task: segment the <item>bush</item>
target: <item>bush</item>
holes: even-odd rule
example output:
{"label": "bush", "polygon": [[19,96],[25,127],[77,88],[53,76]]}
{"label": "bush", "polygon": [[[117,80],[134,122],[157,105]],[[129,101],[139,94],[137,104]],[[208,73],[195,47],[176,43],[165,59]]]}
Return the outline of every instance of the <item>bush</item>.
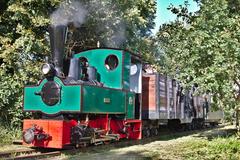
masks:
{"label": "bush", "polygon": [[11,144],[13,140],[20,139],[22,135],[21,129],[19,128],[8,127],[8,128],[4,126],[1,125],[0,128],[0,146],[8,144]]}

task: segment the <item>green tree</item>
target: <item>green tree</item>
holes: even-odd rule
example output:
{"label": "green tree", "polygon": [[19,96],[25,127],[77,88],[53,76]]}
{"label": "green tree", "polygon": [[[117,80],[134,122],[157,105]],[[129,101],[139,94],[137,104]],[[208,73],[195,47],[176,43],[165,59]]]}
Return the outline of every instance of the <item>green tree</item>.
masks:
{"label": "green tree", "polygon": [[[40,78],[41,74],[39,69],[45,57],[50,55],[49,47],[48,28],[50,21],[50,15],[62,4],[62,0],[14,0],[6,0],[0,2],[0,88],[0,122],[8,122],[15,126],[21,124],[19,123],[24,116],[22,112],[23,86],[27,84],[35,84]],[[122,1],[104,0],[103,1],[93,0],[89,1],[85,0],[78,0],[83,5],[87,11],[85,23],[82,27],[70,27],[69,33],[74,33],[69,37],[67,47],[69,53],[72,49],[77,52],[78,48],[83,49],[95,47],[98,40],[103,46],[127,48],[137,50],[140,48],[139,42],[145,41],[143,37],[149,36],[150,32],[154,25],[154,20],[156,9],[156,2],[153,0]],[[72,3],[74,0],[68,0],[63,3]],[[147,53],[150,50],[145,49]]]}
{"label": "green tree", "polygon": [[[225,0],[202,0],[199,2],[200,10],[194,14],[187,11],[187,2],[185,6],[175,7],[171,6],[170,9],[176,13],[179,18],[174,22],[161,27],[158,33],[158,39],[164,49],[165,71],[170,73],[183,82],[186,86],[190,86],[197,83],[202,92],[209,92],[213,94],[213,98],[215,103],[218,107],[222,107],[226,109],[234,107],[238,103],[236,100],[240,87],[239,83],[240,81],[240,73],[239,69],[240,65],[240,27],[239,10],[237,9],[235,4],[239,4],[239,1]],[[183,10],[185,14],[181,14]]]}
{"label": "green tree", "polygon": [[86,17],[86,22],[82,26],[77,28],[73,27],[70,31],[72,36],[73,36],[70,40],[68,48],[72,49],[76,52],[83,49],[97,47],[97,41],[99,41],[101,47],[110,47],[127,48],[134,51],[139,51],[142,49],[136,46],[140,43],[147,37],[151,34],[151,30],[155,26],[154,21],[156,10],[156,2],[153,0],[135,0],[123,1],[105,0],[101,1],[95,0],[90,1],[82,1],[83,6],[87,10],[88,14]]}
{"label": "green tree", "polygon": [[23,1],[17,0],[15,1],[5,1],[4,8],[1,8],[0,21],[0,91],[0,112],[1,122],[7,122],[13,125],[18,125],[23,116],[22,109],[22,104],[23,86],[27,84],[36,83],[37,78],[39,75],[39,65],[41,64],[42,60],[49,51],[45,36],[47,32],[47,26],[49,23],[49,15],[59,2],[55,1],[41,1],[33,0]]}

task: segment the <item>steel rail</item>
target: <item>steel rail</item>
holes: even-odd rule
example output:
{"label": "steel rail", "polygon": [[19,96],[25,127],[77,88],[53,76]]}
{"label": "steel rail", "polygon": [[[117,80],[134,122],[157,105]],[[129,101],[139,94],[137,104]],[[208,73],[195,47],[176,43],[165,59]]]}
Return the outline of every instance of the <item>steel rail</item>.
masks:
{"label": "steel rail", "polygon": [[53,157],[59,156],[61,155],[61,151],[52,151],[54,152],[40,153],[36,154],[24,155],[14,157],[6,158],[6,160],[17,160],[32,159],[36,159],[40,158]]}

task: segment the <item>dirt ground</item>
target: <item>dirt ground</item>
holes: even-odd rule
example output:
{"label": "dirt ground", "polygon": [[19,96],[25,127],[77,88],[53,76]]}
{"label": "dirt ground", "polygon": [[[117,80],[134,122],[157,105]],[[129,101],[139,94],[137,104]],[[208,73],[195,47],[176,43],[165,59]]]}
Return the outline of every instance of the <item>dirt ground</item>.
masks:
{"label": "dirt ground", "polygon": [[[210,129],[191,131],[185,132],[173,133],[166,135],[161,135],[157,137],[151,138],[146,139],[138,141],[127,141],[119,142],[107,145],[102,145],[94,147],[92,146],[84,148],[79,149],[77,154],[70,154],[66,152],[59,157],[48,158],[46,159],[76,160],[80,160],[78,159],[85,160],[148,160],[152,159],[165,160],[175,160],[196,159],[200,159],[195,157],[186,157],[185,153],[190,152],[189,149],[189,142],[209,141],[217,137],[224,137],[233,134],[233,131],[235,131],[234,126],[227,125],[223,125],[216,128]],[[22,149],[27,147],[16,145],[9,145],[0,147],[0,151],[5,151],[9,150]],[[240,151],[240,145],[239,148]]]}
{"label": "dirt ground", "polygon": [[[213,129],[209,129],[202,131],[196,131],[173,134],[162,136],[156,137],[152,139],[143,140],[136,144],[132,145],[133,144],[128,144],[124,146],[106,145],[101,147],[97,147],[91,150],[87,151],[80,152],[76,155],[63,155],[57,159],[66,159],[75,160],[79,159],[84,160],[103,160],[107,159],[114,160],[143,160],[148,159],[171,160],[178,160],[187,159],[182,155],[190,148],[185,148],[185,143],[206,139],[210,140],[215,137],[224,136],[231,134],[233,130],[234,126],[220,126]],[[191,157],[188,158],[191,159]]]}

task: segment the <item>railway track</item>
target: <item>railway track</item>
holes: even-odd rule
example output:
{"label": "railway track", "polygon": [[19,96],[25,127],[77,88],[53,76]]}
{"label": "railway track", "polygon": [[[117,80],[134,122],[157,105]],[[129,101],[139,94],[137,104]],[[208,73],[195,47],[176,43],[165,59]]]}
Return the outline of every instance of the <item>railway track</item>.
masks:
{"label": "railway track", "polygon": [[[39,159],[59,156],[62,154],[76,154],[80,152],[93,152],[97,150],[105,149],[109,148],[118,148],[135,145],[149,143],[158,140],[163,140],[167,137],[169,138],[174,137],[174,138],[188,135],[197,133],[200,131],[198,130],[194,130],[178,132],[173,132],[168,130],[164,130],[159,133],[161,135],[152,137],[142,139],[142,140],[131,141],[127,140],[123,140],[115,143],[111,143],[107,145],[108,147],[106,148],[106,145],[89,146],[85,147],[78,148],[72,149],[74,148],[63,150],[43,149],[35,148],[31,148],[15,150],[8,151],[4,152],[0,152],[0,160],[3,159],[9,160],[32,159]],[[201,131],[205,131],[210,130],[213,128],[206,128],[201,130]],[[217,126],[219,127],[214,127],[216,128],[220,128],[224,126]]]}
{"label": "railway track", "polygon": [[31,159],[36,159],[48,157],[52,157],[61,155],[61,151],[52,150],[52,151],[43,150],[31,148],[28,148],[26,149],[13,150],[2,152],[0,152],[0,159],[9,160],[16,160]]}

